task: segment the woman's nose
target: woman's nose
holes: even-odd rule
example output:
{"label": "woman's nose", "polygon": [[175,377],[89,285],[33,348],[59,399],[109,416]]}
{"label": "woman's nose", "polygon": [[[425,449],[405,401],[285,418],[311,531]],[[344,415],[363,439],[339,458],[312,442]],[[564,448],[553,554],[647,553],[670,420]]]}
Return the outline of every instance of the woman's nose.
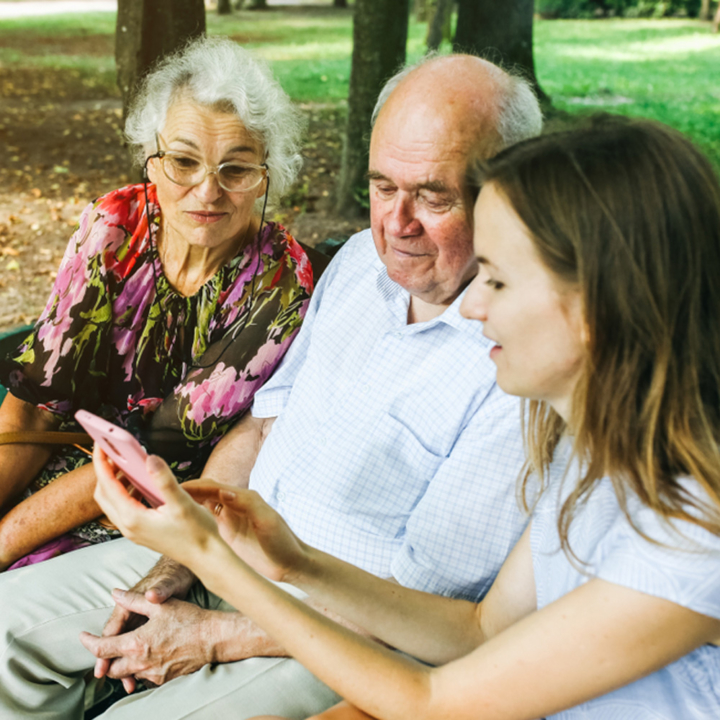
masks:
{"label": "woman's nose", "polygon": [[210,203],[214,202],[222,196],[224,191],[220,185],[218,179],[216,172],[208,172],[202,182],[197,185],[193,188],[197,197],[201,199],[203,202]]}
{"label": "woman's nose", "polygon": [[469,285],[460,307],[460,312],[463,317],[484,322],[487,318],[487,293],[488,289],[483,279],[478,275]]}

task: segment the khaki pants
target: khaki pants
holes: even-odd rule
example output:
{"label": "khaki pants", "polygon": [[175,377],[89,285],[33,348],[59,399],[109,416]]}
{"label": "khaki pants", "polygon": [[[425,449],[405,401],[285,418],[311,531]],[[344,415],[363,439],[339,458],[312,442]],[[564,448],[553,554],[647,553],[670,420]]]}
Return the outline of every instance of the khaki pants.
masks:
{"label": "khaki pants", "polygon": [[[0,720],[16,720],[41,717],[45,720],[83,720],[85,676],[94,664],[94,657],[79,643],[78,634],[84,630],[99,635],[114,605],[110,595],[111,588],[131,588],[156,562],[158,554],[121,539],[74,552],[46,562],[0,575]],[[129,696],[112,706],[101,717],[116,720],[144,717],[156,720],[203,719],[242,720],[260,714],[274,714],[300,719],[319,712],[338,701],[339,697],[294,660],[278,658],[254,658],[234,663],[205,667],[194,674],[178,678],[158,688]],[[206,607],[230,611],[228,604],[211,594]]]}

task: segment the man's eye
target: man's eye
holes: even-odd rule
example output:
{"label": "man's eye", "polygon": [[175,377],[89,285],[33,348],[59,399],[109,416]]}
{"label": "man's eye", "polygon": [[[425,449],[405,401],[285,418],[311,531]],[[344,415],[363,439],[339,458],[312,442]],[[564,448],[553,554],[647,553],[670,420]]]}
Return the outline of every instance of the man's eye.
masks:
{"label": "man's eye", "polygon": [[433,193],[421,193],[419,197],[423,204],[432,211],[443,211],[449,209],[453,204],[452,200],[446,196]]}
{"label": "man's eye", "polygon": [[389,197],[394,194],[396,190],[395,186],[377,184],[373,184],[373,187],[377,194],[378,194],[382,197]]}

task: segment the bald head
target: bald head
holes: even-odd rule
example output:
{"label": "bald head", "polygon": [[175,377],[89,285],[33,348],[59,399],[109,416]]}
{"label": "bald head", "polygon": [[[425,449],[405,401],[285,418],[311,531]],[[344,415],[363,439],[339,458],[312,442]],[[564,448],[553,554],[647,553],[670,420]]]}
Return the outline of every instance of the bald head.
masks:
{"label": "bald head", "polygon": [[396,109],[401,99],[408,104],[409,111],[421,109],[432,114],[444,114],[452,123],[454,114],[460,132],[474,134],[474,144],[480,152],[481,157],[491,155],[510,145],[539,134],[542,128],[542,115],[535,93],[523,78],[508,73],[492,63],[472,55],[427,56],[418,64],[404,68],[389,80],[380,92],[372,117],[373,127],[391,97]]}
{"label": "bald head", "polygon": [[376,119],[374,132],[390,124],[403,127],[420,119],[426,123],[431,122],[440,130],[457,135],[458,140],[467,151],[488,156],[498,150],[502,143],[497,127],[503,98],[510,78],[495,65],[476,57],[467,55],[454,55],[434,58],[411,70],[400,79],[383,103]]}

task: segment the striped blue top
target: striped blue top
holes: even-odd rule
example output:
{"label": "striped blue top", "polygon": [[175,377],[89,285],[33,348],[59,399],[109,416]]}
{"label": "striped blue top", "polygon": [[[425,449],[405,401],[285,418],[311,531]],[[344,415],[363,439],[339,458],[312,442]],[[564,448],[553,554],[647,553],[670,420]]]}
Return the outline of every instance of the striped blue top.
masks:
{"label": "striped blue top", "polygon": [[[633,497],[627,500],[634,523],[661,545],[650,543],[633,529],[620,509],[610,481],[605,479],[597,488],[584,508],[579,509],[570,527],[570,546],[580,559],[589,563],[588,575],[575,568],[561,551],[557,525],[559,499],[563,494],[556,480],[540,499],[532,519],[531,540],[538,610],[595,577],[667,600],[720,620],[720,538],[690,523],[675,520],[668,524]],[[720,716],[720,647],[705,645],[661,670],[622,688],[551,717],[560,720],[718,720]],[[699,492],[699,486],[692,481],[687,481],[688,490]],[[568,477],[563,488],[569,487],[572,478]]]}

